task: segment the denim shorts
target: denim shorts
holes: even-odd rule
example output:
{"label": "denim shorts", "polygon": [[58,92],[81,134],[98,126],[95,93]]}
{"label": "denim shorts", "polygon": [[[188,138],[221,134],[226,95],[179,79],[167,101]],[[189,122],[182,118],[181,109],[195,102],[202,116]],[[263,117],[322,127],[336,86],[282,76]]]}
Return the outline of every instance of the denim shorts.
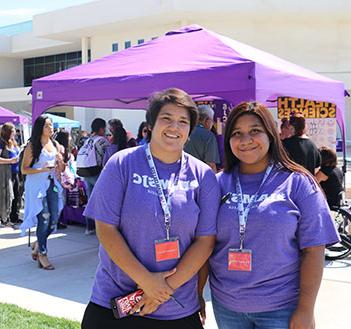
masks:
{"label": "denim shorts", "polygon": [[290,308],[273,311],[252,313],[238,312],[233,311],[226,308],[222,304],[215,300],[212,295],[212,302],[215,318],[219,329],[289,329],[289,325],[290,319],[296,307],[290,307]]}

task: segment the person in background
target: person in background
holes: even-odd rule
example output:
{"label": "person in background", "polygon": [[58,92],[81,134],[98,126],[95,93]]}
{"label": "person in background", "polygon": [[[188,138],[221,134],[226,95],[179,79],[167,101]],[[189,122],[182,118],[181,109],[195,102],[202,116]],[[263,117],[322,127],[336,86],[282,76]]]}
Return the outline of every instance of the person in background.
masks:
{"label": "person in background", "polygon": [[59,144],[60,151],[62,155],[64,163],[66,164],[70,161],[72,161],[75,159],[74,158],[71,152],[71,136],[69,132],[67,131],[60,131],[56,134],[55,139]]}
{"label": "person in background", "polygon": [[86,130],[82,130],[80,134],[80,136],[78,140],[77,147],[78,145],[78,149],[79,149],[83,146],[85,141],[89,138],[89,135],[87,131]]}
{"label": "person in background", "polygon": [[8,151],[9,151],[9,157],[15,159],[16,163],[11,164],[11,170],[13,190],[13,195],[14,197],[12,201],[10,216],[10,222],[13,224],[17,224],[23,222],[19,218],[19,196],[20,198],[19,189],[19,157],[20,149],[17,143],[16,139],[16,135],[15,126],[12,125]]}
{"label": "person in background", "polygon": [[329,207],[336,207],[340,206],[341,196],[341,192],[344,190],[343,185],[343,174],[340,168],[337,167],[337,158],[336,153],[333,149],[324,146],[318,149],[321,155],[321,166],[319,170],[316,175],[317,180],[320,184],[326,196]]}
{"label": "person in background", "polygon": [[106,151],[104,155],[103,161],[103,165],[105,165],[110,157],[115,153],[126,148],[136,146],[134,142],[130,140],[127,143],[127,133],[123,126],[122,122],[118,119],[112,119],[108,121],[109,125],[109,128],[113,135],[112,136],[111,144],[106,148]]}
{"label": "person in background", "polygon": [[18,200],[18,158],[19,150],[16,142],[14,138],[15,136],[15,126],[11,123],[4,123],[1,128],[0,135],[0,219],[2,223],[19,223],[17,202]]}
{"label": "person in background", "polygon": [[[72,139],[70,133],[66,131],[60,131],[56,134],[55,139],[59,144],[59,151],[63,157],[63,161],[65,165],[65,170],[61,173],[59,173],[58,177],[64,190],[63,191],[63,198],[64,206],[66,203],[66,192],[74,187],[76,174],[73,166],[74,158],[73,154],[71,152],[71,143]],[[66,228],[67,225],[60,222],[58,224],[58,228]]]}
{"label": "person in background", "polygon": [[[106,121],[101,118],[97,118],[92,121],[91,127],[92,133],[84,143],[91,142],[93,146],[94,152],[92,152],[92,156],[94,157],[95,167],[98,170],[94,170],[94,172],[84,176],[84,180],[86,188],[87,197],[89,198],[98,179],[103,166],[103,160],[107,147],[110,145],[108,141],[105,137],[106,127]],[[95,227],[93,218],[86,217],[86,226],[85,235],[95,234]],[[77,169],[80,162],[77,161]],[[78,161],[79,152],[77,159]]]}
{"label": "person in background", "polygon": [[188,141],[185,146],[184,150],[195,157],[204,162],[210,166],[214,172],[217,172],[217,166],[220,162],[219,152],[216,138],[214,134],[211,130],[212,126],[213,126],[214,112],[210,105],[198,105],[199,115],[199,122],[190,136]]}
{"label": "person in background", "polygon": [[138,146],[138,144],[134,135],[131,131],[126,130],[127,136],[127,143],[128,147],[131,147]]}
{"label": "person in background", "polygon": [[126,138],[127,144],[126,146],[127,148],[136,146],[138,145],[135,139],[132,134],[124,129],[123,124],[120,119],[111,119],[108,121],[109,127],[109,129],[113,137],[114,135],[115,137],[115,132],[118,128],[121,132],[121,127],[126,133]]}
{"label": "person in background", "polygon": [[22,137],[20,129],[16,129],[15,139],[18,147],[20,147],[22,144]]}
{"label": "person in background", "polygon": [[[265,106],[256,102],[242,102],[231,111],[226,122],[224,141],[225,155],[224,171],[217,175],[221,191],[222,200],[218,215],[216,244],[210,260],[210,284],[214,313],[219,329],[269,329],[273,328],[286,329],[314,329],[314,307],[323,272],[325,245],[337,242],[339,238],[322,191],[313,177],[307,170],[289,159],[281,143],[273,116]],[[205,283],[206,275],[200,275],[199,290],[201,294]]]}
{"label": "person in background", "polygon": [[146,121],[142,121],[140,125],[139,125],[137,138],[136,140],[138,144],[139,145],[143,145],[147,143],[147,138],[148,130]]}
{"label": "person in background", "polygon": [[293,130],[293,135],[290,137],[283,140],[283,144],[286,150],[293,161],[299,164],[305,168],[313,175],[315,175],[317,169],[320,165],[321,161],[319,152],[317,147],[310,139],[306,134],[306,124],[305,119],[301,114],[296,114],[290,118],[289,123]]}
{"label": "person in background", "polygon": [[36,120],[33,126],[30,140],[25,149],[21,168],[22,174],[26,175],[25,186],[25,196],[24,219],[20,227],[24,235],[26,230],[36,226],[37,241],[32,244],[32,259],[38,262],[38,266],[46,270],[53,270],[54,267],[48,258],[47,240],[51,233],[55,231],[59,216],[63,206],[62,199],[62,188],[60,183],[57,179],[57,173],[63,172],[65,168],[62,156],[59,151],[59,144],[53,138],[53,125],[51,119],[44,115],[40,115]]}
{"label": "person in background", "polygon": [[112,139],[113,137],[111,133],[107,133],[105,137],[106,137],[107,140],[111,143],[112,143]]}
{"label": "person in background", "polygon": [[[82,323],[82,329],[118,328],[123,329],[135,328],[152,329],[193,329],[202,328],[198,313],[199,305],[197,294],[197,272],[210,255],[215,241],[217,206],[219,199],[219,192],[214,173],[206,164],[183,152],[184,145],[197,120],[197,108],[190,96],[181,90],[173,88],[155,94],[151,99],[147,115],[147,121],[150,128],[149,143],[143,146],[126,149],[118,152],[111,157],[104,168],[86,208],[85,214],[96,219],[97,235],[100,242],[100,262],[97,269],[91,298],[84,315]],[[138,312],[138,316],[129,316],[119,319],[114,317],[110,304],[112,298],[125,296],[139,288],[144,292],[142,299],[133,309],[132,313]]]}
{"label": "person in background", "polygon": [[291,137],[292,133],[292,128],[289,123],[289,119],[285,117],[281,119],[280,132],[280,139],[283,140],[288,138]]}

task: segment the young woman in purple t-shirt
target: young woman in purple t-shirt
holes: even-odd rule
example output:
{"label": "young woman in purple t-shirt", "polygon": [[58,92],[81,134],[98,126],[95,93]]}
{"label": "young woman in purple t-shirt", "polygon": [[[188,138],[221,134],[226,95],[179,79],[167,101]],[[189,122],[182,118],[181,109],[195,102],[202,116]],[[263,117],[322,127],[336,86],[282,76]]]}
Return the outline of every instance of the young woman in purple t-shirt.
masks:
{"label": "young woman in purple t-shirt", "polygon": [[[177,89],[169,89],[153,95],[146,117],[150,129],[149,142],[145,145],[120,151],[114,154],[108,161],[100,175],[84,214],[95,219],[100,246],[99,254],[100,262],[97,269],[91,298],[84,315],[82,329],[118,328],[173,329],[202,328],[198,312],[200,307],[197,292],[197,272],[211,254],[215,241],[217,215],[219,195],[219,187],[214,174],[206,164],[183,152],[183,147],[196,123],[198,115],[196,105],[184,91]],[[115,318],[109,302],[129,294],[138,289],[142,289],[144,293],[143,297],[127,316],[119,319]]]}
{"label": "young woman in purple t-shirt", "polygon": [[[217,175],[223,199],[219,210],[216,245],[210,260],[210,280],[213,308],[219,329],[314,329],[314,306],[323,271],[325,245],[338,241],[338,235],[331,219],[326,201],[319,187],[309,172],[289,159],[283,147],[272,115],[266,107],[256,102],[244,102],[235,107],[228,117],[224,136],[225,162],[224,171]],[[200,280],[199,285],[201,290],[205,280]]]}

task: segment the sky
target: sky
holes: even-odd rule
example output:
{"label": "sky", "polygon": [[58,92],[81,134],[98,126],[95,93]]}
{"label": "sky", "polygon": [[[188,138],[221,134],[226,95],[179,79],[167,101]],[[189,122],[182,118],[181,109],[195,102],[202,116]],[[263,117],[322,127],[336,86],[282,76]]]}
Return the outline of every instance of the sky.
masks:
{"label": "sky", "polygon": [[31,20],[33,15],[58,9],[72,6],[81,4],[83,3],[92,2],[92,0],[0,0],[0,27],[4,26],[18,23],[26,21]]}

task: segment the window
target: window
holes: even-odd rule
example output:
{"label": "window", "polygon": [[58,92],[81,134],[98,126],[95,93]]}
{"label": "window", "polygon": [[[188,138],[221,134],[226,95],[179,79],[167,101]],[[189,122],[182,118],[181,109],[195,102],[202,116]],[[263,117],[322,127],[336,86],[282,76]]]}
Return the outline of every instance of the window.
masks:
{"label": "window", "polygon": [[158,38],[157,35],[156,37],[152,37],[151,40],[154,40]]}
{"label": "window", "polygon": [[54,63],[55,61],[55,56],[53,55],[51,56],[47,56],[44,58],[45,60],[46,65],[48,63]]}
{"label": "window", "polygon": [[78,52],[70,52],[72,53],[67,53],[66,56],[67,60],[76,60],[78,57]]}
{"label": "window", "polygon": [[64,70],[81,64],[81,51],[76,51],[78,52],[73,52],[33,58],[24,59],[23,64],[24,86],[31,86],[33,79],[41,78],[41,77],[56,73]]}
{"label": "window", "polygon": [[125,49],[132,47],[131,46],[131,41],[125,41]]}
{"label": "window", "polygon": [[144,39],[138,39],[138,45],[141,44],[145,43],[144,42]]}
{"label": "window", "polygon": [[39,57],[35,58],[35,64],[43,64],[45,61],[45,57]]}
{"label": "window", "polygon": [[117,52],[118,50],[118,43],[113,43],[112,46],[112,52]]}
{"label": "window", "polygon": [[45,75],[49,75],[53,74],[57,72],[55,69],[55,63],[49,63],[47,64],[46,65],[46,70]]}
{"label": "window", "polygon": [[34,61],[35,59],[34,58],[30,58],[28,59],[24,59],[24,60],[23,64],[26,65],[32,65],[36,62]]}
{"label": "window", "polygon": [[64,53],[65,54],[60,54],[55,56],[55,60],[58,61],[65,61],[66,59],[66,54]]}

